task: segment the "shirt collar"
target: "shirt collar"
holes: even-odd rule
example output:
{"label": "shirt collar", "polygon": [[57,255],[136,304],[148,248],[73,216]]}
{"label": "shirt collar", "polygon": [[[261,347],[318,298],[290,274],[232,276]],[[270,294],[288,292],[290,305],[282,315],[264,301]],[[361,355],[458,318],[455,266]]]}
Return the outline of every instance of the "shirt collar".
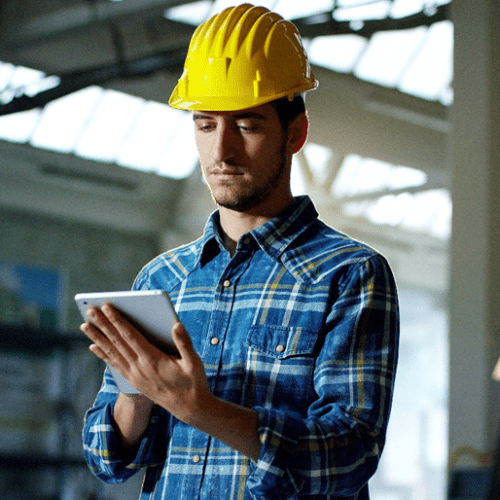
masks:
{"label": "shirt collar", "polygon": [[[252,236],[260,247],[274,259],[279,259],[294,240],[300,235],[313,223],[317,220],[318,214],[311,199],[307,196],[300,196],[295,198],[295,203],[281,214],[243,236]],[[211,214],[206,224],[204,233],[200,241],[201,245],[199,250],[198,263],[202,265],[217,255],[224,246],[219,231],[220,218],[218,210]]]}

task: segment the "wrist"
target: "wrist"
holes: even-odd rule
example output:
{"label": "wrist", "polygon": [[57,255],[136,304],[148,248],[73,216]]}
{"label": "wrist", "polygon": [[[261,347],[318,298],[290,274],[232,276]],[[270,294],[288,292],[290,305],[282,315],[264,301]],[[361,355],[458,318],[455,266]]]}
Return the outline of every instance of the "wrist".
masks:
{"label": "wrist", "polygon": [[142,394],[126,394],[120,392],[119,399],[121,399],[128,404],[138,407],[151,408],[154,403],[146,396]]}
{"label": "wrist", "polygon": [[113,418],[122,443],[125,448],[129,448],[133,447],[137,444],[148,427],[152,408],[153,402],[145,396],[139,394],[131,395],[120,393],[115,403],[113,410]]}

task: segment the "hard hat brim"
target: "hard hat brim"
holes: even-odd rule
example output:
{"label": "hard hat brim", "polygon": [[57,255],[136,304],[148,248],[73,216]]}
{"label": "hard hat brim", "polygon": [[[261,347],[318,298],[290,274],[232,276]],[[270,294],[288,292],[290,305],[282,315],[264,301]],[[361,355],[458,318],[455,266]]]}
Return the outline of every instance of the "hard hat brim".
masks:
{"label": "hard hat brim", "polygon": [[192,95],[186,98],[180,96],[177,85],[169,100],[169,105],[173,108],[190,111],[235,111],[252,108],[288,96],[291,100],[297,94],[316,89],[318,85],[318,81],[313,78],[303,85],[288,91],[268,96],[260,96],[256,98],[252,96],[233,96],[229,97],[215,96],[200,96],[199,99],[194,99]]}

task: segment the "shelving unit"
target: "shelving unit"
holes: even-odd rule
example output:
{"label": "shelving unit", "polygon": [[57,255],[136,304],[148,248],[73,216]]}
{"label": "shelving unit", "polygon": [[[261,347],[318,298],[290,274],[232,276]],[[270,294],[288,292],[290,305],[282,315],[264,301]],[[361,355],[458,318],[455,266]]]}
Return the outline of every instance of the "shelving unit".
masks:
{"label": "shelving unit", "polygon": [[[95,365],[97,370],[87,371],[95,361],[87,350],[88,340],[79,332],[60,332],[50,329],[0,324],[0,356],[4,358],[3,369],[0,362],[0,396],[3,400],[0,412],[0,432],[7,436],[14,436],[13,441],[0,439],[0,495],[5,500],[16,500],[25,497],[32,481],[34,485],[30,500],[85,500],[98,498],[99,483],[92,481],[81,451],[81,430],[85,393],[95,395],[102,371]],[[19,440],[19,448],[13,449],[17,436]],[[26,369],[33,369],[33,374],[26,373]],[[76,482],[85,483],[84,488]]]}

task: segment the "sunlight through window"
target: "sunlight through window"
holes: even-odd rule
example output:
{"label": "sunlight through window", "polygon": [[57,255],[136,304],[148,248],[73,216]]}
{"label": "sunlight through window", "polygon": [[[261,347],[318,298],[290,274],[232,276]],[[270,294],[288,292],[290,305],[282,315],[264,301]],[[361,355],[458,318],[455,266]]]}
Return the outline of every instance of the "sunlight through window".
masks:
{"label": "sunlight through window", "polygon": [[29,139],[38,122],[41,110],[35,109],[5,116],[0,116],[0,139],[2,139],[18,143],[26,143]]}
{"label": "sunlight through window", "polygon": [[331,11],[334,3],[333,0],[310,0],[306,2],[291,2],[288,0],[280,0],[275,2],[275,6],[272,9],[287,19],[295,19]]}
{"label": "sunlight through window", "polygon": [[79,156],[99,161],[110,162],[114,161],[125,143],[128,133],[132,128],[144,105],[144,100],[115,91],[107,91],[103,96],[100,104],[95,111],[76,146],[75,151]]}
{"label": "sunlight through window", "polygon": [[383,19],[388,17],[391,1],[385,0],[366,2],[367,1],[362,2],[349,0],[337,0],[337,5],[340,7],[336,9],[333,14],[335,20],[340,21],[358,21],[378,19]]}
{"label": "sunlight through window", "polygon": [[447,190],[442,189],[410,193],[406,192],[395,195],[388,195],[372,200],[357,201],[344,204],[342,208],[347,216],[356,218],[363,217],[374,224],[380,225],[384,224],[392,226],[398,226],[404,229],[428,234],[437,238],[445,240],[451,236],[451,223],[452,207],[451,198]]}
{"label": "sunlight through window", "polygon": [[412,57],[423,40],[428,30],[424,27],[420,27],[410,30],[383,32],[377,33],[372,37],[371,41],[359,62],[354,72],[356,76],[362,79],[371,81],[378,84],[391,87],[396,86],[403,72],[408,66]]}
{"label": "sunlight through window", "polygon": [[449,86],[452,80],[453,26],[451,22],[446,21],[435,24],[429,28],[427,37],[423,46],[419,52],[415,57],[413,63],[402,77],[401,81],[398,87],[401,91],[424,98],[433,100],[438,99],[443,89]]}
{"label": "sunlight through window", "polygon": [[357,35],[331,35],[327,36],[315,37],[311,42],[309,47],[308,54],[312,63],[337,71],[347,73],[352,72],[361,54],[367,45],[367,40]]}
{"label": "sunlight through window", "polygon": [[172,136],[176,134],[181,116],[173,110],[167,106],[156,102],[148,102],[142,108],[140,114],[135,122],[126,142],[121,150],[117,161],[120,165],[131,168],[136,168],[145,171],[154,171],[158,170],[161,159],[165,149],[170,144]]}
{"label": "sunlight through window", "polygon": [[363,158],[357,155],[348,155],[345,159],[341,167],[338,175],[332,187],[332,196],[339,198],[353,196],[362,193],[368,193],[380,191],[387,189],[399,189],[408,187],[424,185],[427,181],[427,175],[422,171],[413,168],[402,166],[396,166],[376,159],[368,158]]}
{"label": "sunlight through window", "polygon": [[168,139],[163,156],[159,164],[158,172],[162,175],[178,179],[188,177],[194,170],[198,162],[198,156],[195,142],[193,121],[191,113],[177,110],[173,110],[177,114],[176,130]]}
{"label": "sunlight through window", "polygon": [[33,146],[57,151],[67,153],[73,152],[75,149],[83,130],[103,96],[104,90],[96,86],[92,86],[56,100],[46,105],[38,123],[31,137],[30,142]]}
{"label": "sunlight through window", "polygon": [[199,25],[207,19],[211,13],[213,4],[210,0],[205,1],[198,1],[170,8],[165,13],[165,17],[172,20],[186,23],[195,26]]}

